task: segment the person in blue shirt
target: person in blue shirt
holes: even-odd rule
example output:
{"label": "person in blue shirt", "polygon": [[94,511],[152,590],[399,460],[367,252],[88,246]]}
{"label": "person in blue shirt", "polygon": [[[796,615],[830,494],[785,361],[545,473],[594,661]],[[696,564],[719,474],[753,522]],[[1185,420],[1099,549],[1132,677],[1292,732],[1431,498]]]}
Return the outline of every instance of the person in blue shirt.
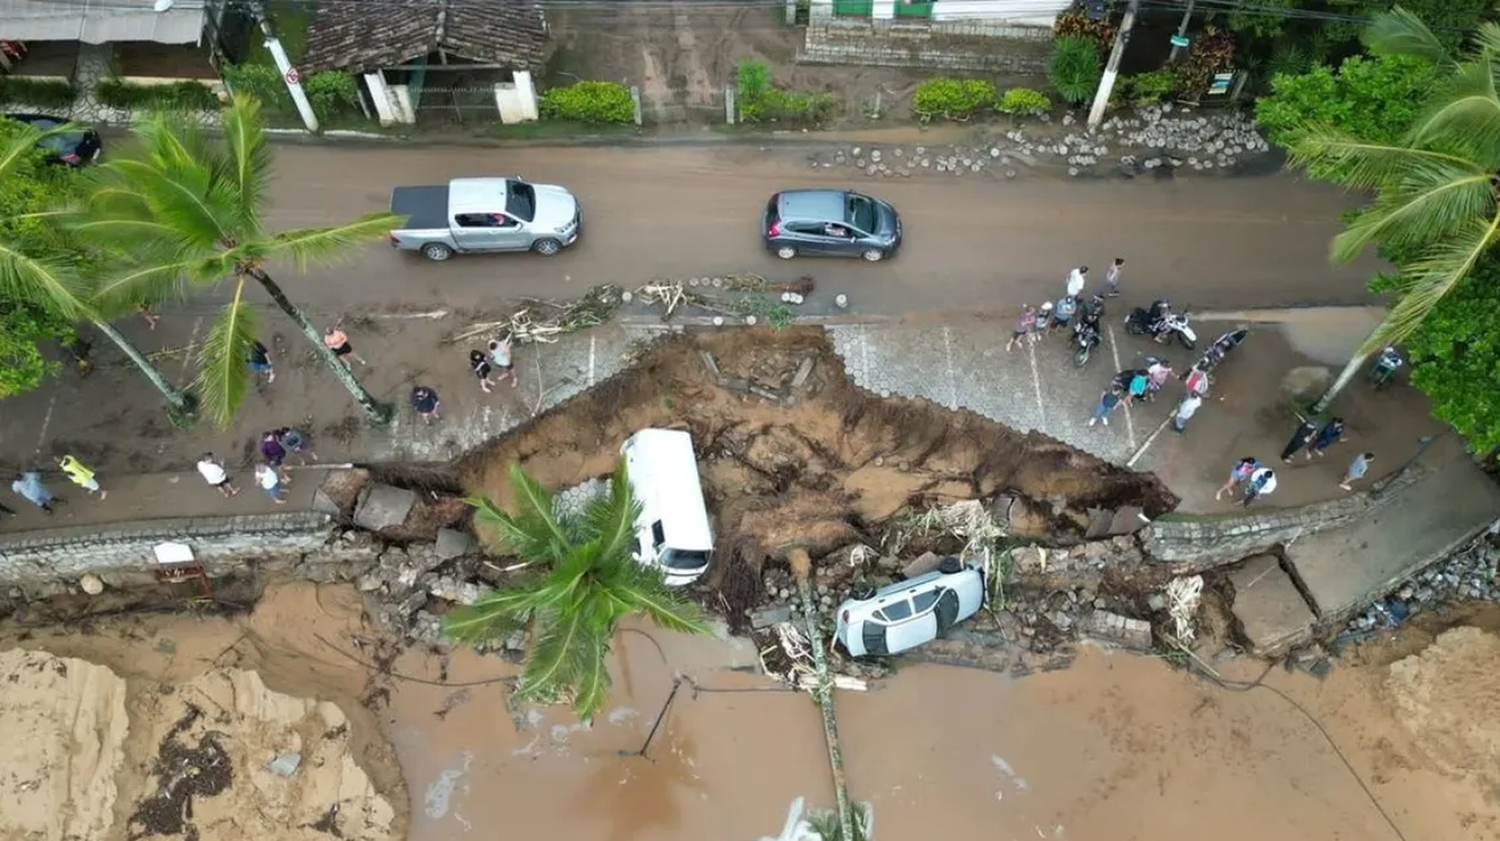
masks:
{"label": "person in blue shirt", "polygon": [[1065,296],[1058,301],[1053,311],[1052,318],[1052,327],[1056,330],[1067,331],[1077,310],[1077,299],[1071,296]]}
{"label": "person in blue shirt", "polygon": [[54,513],[53,504],[59,501],[43,483],[39,471],[32,470],[18,474],[12,483],[11,488],[16,494],[24,498],[41,509],[48,514]]}

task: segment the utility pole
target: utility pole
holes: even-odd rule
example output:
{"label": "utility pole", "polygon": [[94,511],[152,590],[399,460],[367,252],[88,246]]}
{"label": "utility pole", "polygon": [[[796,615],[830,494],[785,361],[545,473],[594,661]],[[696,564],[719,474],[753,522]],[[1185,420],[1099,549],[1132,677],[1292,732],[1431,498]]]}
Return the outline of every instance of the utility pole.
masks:
{"label": "utility pole", "polygon": [[1168,60],[1169,64],[1176,62],[1184,48],[1180,43],[1186,37],[1186,33],[1195,4],[1195,0],[1188,0],[1186,7],[1174,40]]}
{"label": "utility pole", "polygon": [[1140,0],[1130,0],[1114,43],[1088,118],[1088,128],[1096,128],[1102,122],[1113,86],[1118,76],[1118,71],[1140,4]]}
{"label": "utility pole", "polygon": [[291,97],[308,131],[316,133],[319,129],[319,123],[302,86],[299,71],[291,65],[288,55],[275,33],[268,11],[264,3],[256,3],[253,7],[265,39],[264,43],[283,79]]}

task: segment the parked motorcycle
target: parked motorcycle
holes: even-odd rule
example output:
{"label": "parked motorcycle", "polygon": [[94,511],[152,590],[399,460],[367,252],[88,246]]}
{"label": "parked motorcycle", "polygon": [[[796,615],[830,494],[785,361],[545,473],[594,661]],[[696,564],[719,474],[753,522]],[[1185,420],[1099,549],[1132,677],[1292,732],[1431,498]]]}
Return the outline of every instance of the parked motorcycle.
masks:
{"label": "parked motorcycle", "polygon": [[1098,321],[1082,320],[1075,325],[1073,338],[1074,356],[1075,365],[1081,367],[1087,364],[1093,351],[1100,343],[1101,339]]}
{"label": "parked motorcycle", "polygon": [[1192,350],[1196,348],[1196,334],[1189,323],[1190,314],[1186,312],[1180,314],[1170,313],[1163,318],[1154,334],[1154,339],[1159,343],[1169,342],[1175,336],[1185,349]]}
{"label": "parked motorcycle", "polygon": [[1394,347],[1387,346],[1382,350],[1370,372],[1369,378],[1372,385],[1376,390],[1383,389],[1393,381],[1397,370],[1405,363],[1402,357]]}
{"label": "parked motorcycle", "polygon": [[1228,353],[1240,344],[1248,334],[1247,329],[1239,329],[1225,334],[1216,339],[1195,366],[1207,371],[1213,370],[1226,357]]}

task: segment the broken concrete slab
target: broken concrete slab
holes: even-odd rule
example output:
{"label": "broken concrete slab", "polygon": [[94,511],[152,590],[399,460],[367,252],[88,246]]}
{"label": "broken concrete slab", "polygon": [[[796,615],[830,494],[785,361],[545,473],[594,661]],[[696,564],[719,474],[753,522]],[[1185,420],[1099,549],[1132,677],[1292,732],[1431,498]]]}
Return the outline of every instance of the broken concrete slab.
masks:
{"label": "broken concrete slab", "polygon": [[436,555],[441,560],[448,560],[468,554],[475,549],[476,542],[473,536],[466,532],[460,530],[448,528],[441,528],[437,533],[435,548]]}
{"label": "broken concrete slab", "polygon": [[377,532],[402,526],[416,502],[418,495],[413,491],[381,483],[371,483],[361,492],[355,509],[354,520],[355,525],[368,531]]}
{"label": "broken concrete slab", "polygon": [[774,626],[781,623],[791,621],[793,613],[790,605],[785,604],[781,605],[775,605],[758,610],[751,615],[751,627],[756,630],[760,630]]}
{"label": "broken concrete slab", "polygon": [[1310,638],[1316,621],[1316,617],[1290,576],[1284,571],[1277,556],[1266,554],[1252,557],[1230,573],[1229,578],[1235,589],[1235,597],[1232,610],[1256,655],[1277,654]]}
{"label": "broken concrete slab", "polygon": [[803,359],[794,375],[790,387],[794,390],[802,388],[811,374],[815,364],[815,358],[808,357]]}
{"label": "broken concrete slab", "polygon": [[903,567],[902,574],[909,579],[938,569],[944,558],[930,551],[920,556]]}
{"label": "broken concrete slab", "polygon": [[1083,617],[1078,624],[1079,634],[1099,641],[1122,646],[1133,650],[1146,651],[1152,648],[1152,629],[1149,622],[1133,619],[1108,611],[1096,609]]}

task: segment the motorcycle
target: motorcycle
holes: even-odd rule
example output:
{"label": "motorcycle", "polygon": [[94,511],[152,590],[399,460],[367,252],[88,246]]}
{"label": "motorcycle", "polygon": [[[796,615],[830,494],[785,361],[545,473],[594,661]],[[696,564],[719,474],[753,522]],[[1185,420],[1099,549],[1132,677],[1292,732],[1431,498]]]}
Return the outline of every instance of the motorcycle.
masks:
{"label": "motorcycle", "polygon": [[1093,350],[1100,344],[1101,337],[1098,322],[1094,320],[1082,320],[1075,325],[1073,340],[1075,365],[1079,367],[1086,365],[1090,358]]}
{"label": "motorcycle", "polygon": [[1216,339],[1196,365],[1203,370],[1208,371],[1212,370],[1236,347],[1245,339],[1248,333],[1247,329],[1239,329],[1225,334]]}
{"label": "motorcycle", "polygon": [[1393,347],[1387,346],[1382,350],[1371,371],[1369,377],[1372,386],[1377,390],[1383,389],[1392,382],[1398,369],[1403,365],[1404,361],[1399,352]]}

